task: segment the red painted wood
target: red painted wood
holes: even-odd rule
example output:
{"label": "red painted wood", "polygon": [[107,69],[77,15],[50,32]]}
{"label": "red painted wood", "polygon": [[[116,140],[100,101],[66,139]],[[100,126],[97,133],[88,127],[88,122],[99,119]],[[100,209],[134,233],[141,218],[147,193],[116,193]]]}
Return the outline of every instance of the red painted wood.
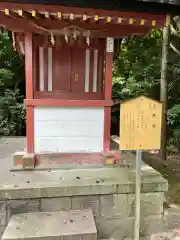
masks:
{"label": "red painted wood", "polygon": [[[146,33],[151,30],[152,26],[150,24],[147,26],[132,25],[110,24],[109,25],[105,24],[88,23],[84,23],[80,21],[79,21],[72,22],[80,27],[80,28],[89,29],[89,28],[94,30],[96,30],[91,33],[92,37],[116,37],[132,35],[132,34],[141,35]],[[28,19],[22,18],[18,18],[16,19],[5,16],[3,13],[0,13],[0,26],[5,27],[9,29],[15,31],[13,32],[23,33],[27,31],[42,34],[46,34],[46,32],[39,28],[30,24]],[[54,21],[36,19],[37,24],[44,27],[49,29],[54,28],[60,28],[67,27],[71,24],[68,22],[69,21],[65,22],[63,20],[59,21],[53,20]],[[161,27],[157,23],[157,27]],[[98,30],[100,31],[95,31]]]}
{"label": "red painted wood", "polygon": [[[104,39],[100,39],[99,42],[98,57],[98,92],[101,92],[103,94],[104,92],[103,86],[104,78],[104,58],[105,48],[106,40]],[[102,94],[103,99],[104,97]]]}
{"label": "red painted wood", "polygon": [[[81,48],[72,47],[71,50],[71,92],[74,93],[78,93],[76,92],[83,93],[85,92],[85,50]],[[78,77],[77,78],[77,79],[74,78]]]}
{"label": "red painted wood", "polygon": [[[90,80],[89,78],[90,84],[89,93],[85,93],[85,59],[86,45],[77,45],[71,46],[64,44],[61,48],[53,47],[53,53],[52,76],[53,92],[47,92],[48,80],[48,46],[44,47],[44,75],[45,89],[43,92],[37,91],[39,88],[39,47],[34,47],[36,52],[36,60],[35,62],[37,74],[34,94],[36,98],[49,98],[56,99],[54,98],[71,99],[102,99],[102,92],[98,91],[100,90],[99,85],[103,83],[98,82],[97,94],[92,92],[93,86],[93,81],[94,59],[94,48],[90,50]],[[102,48],[102,46],[99,42],[92,41],[93,45],[97,49]],[[79,75],[78,76],[78,81],[75,81],[75,74]],[[37,45],[36,38],[34,39],[34,40]],[[43,42],[43,38],[39,39]],[[102,71],[99,69],[98,67],[98,71]],[[103,81],[103,79],[100,80]]]}
{"label": "red painted wood", "polygon": [[[35,35],[34,37],[33,35],[34,44],[36,44],[38,46],[43,46],[45,47],[50,46],[48,47],[52,46],[51,42],[50,41],[45,44],[47,45],[43,44],[45,43],[45,36],[43,35]],[[57,49],[66,48],[71,45],[70,44],[68,41],[68,44],[65,42],[64,35],[63,36],[59,36],[58,39],[55,39],[55,48],[57,47]],[[71,46],[76,48],[83,49],[85,50],[88,46],[84,38],[79,44],[79,41],[78,40],[73,42],[73,44]],[[105,42],[101,39],[91,39],[89,48],[93,49],[98,48],[99,44],[101,47],[100,43]],[[68,25],[61,24],[61,28]],[[22,42],[24,39],[22,35],[22,37]],[[60,41],[60,47],[58,44]],[[61,21],[59,22],[61,23]],[[55,22],[56,24],[56,21]],[[97,40],[99,41],[96,41]],[[56,44],[57,42],[57,45]]]}
{"label": "red painted wood", "polygon": [[75,93],[69,92],[61,91],[45,92],[38,91],[34,93],[34,98],[39,99],[58,99],[81,100],[102,100],[103,98],[101,93],[93,93],[77,92],[78,93],[74,92]]}
{"label": "red painted wood", "polygon": [[26,106],[26,134],[27,148],[27,152],[29,153],[33,153],[34,151],[34,107],[32,106]]}
{"label": "red painted wood", "polygon": [[33,45],[33,92],[37,91],[38,87],[37,85],[38,83],[38,74],[37,76],[38,72],[38,67],[37,63],[38,65],[37,61],[38,59],[37,55],[36,46]]}
{"label": "red painted wood", "polygon": [[36,69],[36,79],[35,78],[34,83],[36,81],[36,87],[34,91],[34,92],[39,91],[40,80],[39,67],[39,47],[37,46],[35,47],[36,55],[36,61],[35,59],[36,66],[35,71]]}
{"label": "red painted wood", "polygon": [[132,17],[138,17],[151,19],[154,18],[158,19],[162,21],[163,19],[165,22],[166,15],[164,14],[153,14],[134,12],[117,11],[113,10],[105,10],[88,8],[84,8],[70,7],[55,5],[32,4],[13,3],[1,2],[0,5],[0,9],[8,8],[9,9],[22,9],[28,11],[36,10],[37,11],[49,11],[53,13],[61,12],[70,13],[81,14],[88,13],[88,15],[95,15],[108,16],[120,16],[123,18]]}
{"label": "red painted wood", "polygon": [[112,71],[113,57],[113,53],[107,53],[106,51],[106,65],[105,80],[105,99],[108,100],[106,99],[111,99],[112,93]]}
{"label": "red painted wood", "polygon": [[111,107],[105,107],[104,112],[104,151],[109,151],[110,149],[110,138],[111,122]]}
{"label": "red painted wood", "polygon": [[[32,34],[30,33],[26,33],[25,38],[25,66],[26,84],[26,98],[29,99],[33,99],[33,60],[32,56],[33,51],[32,46]],[[27,152],[31,153],[34,152],[34,110],[32,106],[30,107],[26,107],[26,129],[27,147]]]}
{"label": "red painted wood", "polygon": [[100,75],[101,70],[100,66],[101,68],[100,63],[100,58],[101,52],[99,48],[98,51],[98,56],[97,71],[97,90],[99,93],[100,89],[101,82]]}
{"label": "red painted wood", "polygon": [[71,56],[70,49],[67,45],[57,49],[58,48],[53,48],[53,70],[52,68],[53,74],[53,90],[56,91],[58,90],[65,91],[69,92],[70,91],[71,71]]}
{"label": "red painted wood", "polygon": [[26,83],[26,98],[33,98],[33,68],[32,51],[32,34],[30,33],[26,33],[25,38],[25,67]]}
{"label": "red painted wood", "polygon": [[[113,53],[110,53],[106,52],[106,63],[105,80],[105,89],[104,93],[105,97],[105,100],[111,100],[112,94],[112,71],[113,57]],[[104,121],[104,151],[109,151],[110,147],[110,137],[111,119],[111,108],[109,107],[105,107],[104,114],[105,114]]]}
{"label": "red painted wood", "polygon": [[44,90],[47,91],[48,89],[48,48],[46,48],[48,47],[44,48]]}
{"label": "red painted wood", "polygon": [[[100,165],[104,166],[106,164],[106,160],[107,156],[114,160],[115,164],[120,164],[120,152],[118,151],[109,151],[106,153],[107,152],[88,153],[70,153],[72,154],[64,153],[60,153],[40,154],[36,154],[36,165],[45,164],[43,163],[49,164],[50,169],[52,166],[52,164],[59,164],[57,165],[64,164],[69,164],[86,165],[90,165],[94,164],[99,166]],[[20,160],[15,163],[18,165],[20,165],[24,163],[22,162],[24,161]]]}
{"label": "red painted wood", "polygon": [[105,63],[104,65],[105,59],[105,55],[106,43],[106,39],[102,39],[100,45],[101,43],[100,55],[102,60],[100,61],[102,61],[101,74],[101,79],[99,89],[100,87],[100,92],[102,92],[103,94],[102,98],[103,97],[104,100],[104,78],[105,78],[104,71]]}
{"label": "red painted wood", "polygon": [[25,102],[26,106],[58,106],[80,107],[97,107],[112,106],[113,102],[112,100],[77,100],[71,100],[53,99],[26,99]]}

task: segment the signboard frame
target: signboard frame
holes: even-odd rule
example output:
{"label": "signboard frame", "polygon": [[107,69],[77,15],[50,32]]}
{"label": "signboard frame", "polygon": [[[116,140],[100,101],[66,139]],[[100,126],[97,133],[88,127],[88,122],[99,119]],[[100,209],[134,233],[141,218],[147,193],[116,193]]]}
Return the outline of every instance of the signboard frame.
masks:
{"label": "signboard frame", "polygon": [[[136,188],[135,192],[136,198],[135,225],[134,223],[134,239],[139,240],[140,220],[140,204],[141,182],[141,168],[142,154],[142,150],[160,149],[161,141],[162,120],[162,116],[164,108],[163,103],[159,101],[153,100],[144,96],[141,96],[134,99],[121,103],[120,112],[120,150],[136,150]],[[153,139],[146,140],[144,140],[149,137],[153,137]]]}

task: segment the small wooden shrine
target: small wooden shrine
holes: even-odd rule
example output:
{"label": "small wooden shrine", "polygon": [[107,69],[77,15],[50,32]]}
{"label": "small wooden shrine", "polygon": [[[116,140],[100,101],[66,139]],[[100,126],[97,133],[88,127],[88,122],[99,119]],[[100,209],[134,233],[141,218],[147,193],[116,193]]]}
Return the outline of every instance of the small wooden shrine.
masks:
{"label": "small wooden shrine", "polygon": [[26,120],[27,152],[36,154],[43,153],[61,153],[108,152],[110,149],[110,137],[111,107],[113,104],[111,93],[112,89],[112,70],[114,47],[114,40],[129,35],[142,35],[147,34],[153,27],[161,28],[167,24],[169,19],[163,11],[159,13],[144,13],[149,11],[148,3],[144,3],[143,8],[140,2],[136,4],[136,10],[139,5],[139,12],[121,10],[121,4],[116,5],[113,1],[100,1],[96,4],[77,1],[51,1],[47,2],[37,1],[19,1],[19,3],[12,1],[0,2],[0,26],[8,29],[12,31],[13,44],[15,49],[25,56],[26,92]]}

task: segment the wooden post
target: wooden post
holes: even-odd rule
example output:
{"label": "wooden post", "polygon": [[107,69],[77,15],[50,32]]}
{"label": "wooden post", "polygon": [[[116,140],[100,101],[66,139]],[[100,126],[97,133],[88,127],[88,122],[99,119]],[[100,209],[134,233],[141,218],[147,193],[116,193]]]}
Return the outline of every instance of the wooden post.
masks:
{"label": "wooden post", "polygon": [[[26,33],[25,34],[25,66],[26,84],[26,100],[29,99],[33,99],[33,71],[32,46],[32,33],[28,33],[30,32]],[[33,153],[34,151],[34,110],[33,106],[26,106],[26,130],[27,148],[27,152],[29,153]]]}
{"label": "wooden post", "polygon": [[166,160],[167,156],[166,157],[167,139],[167,110],[168,92],[168,68],[168,51],[169,45],[170,27],[169,29],[170,22],[170,18],[171,17],[167,16],[167,23],[163,30],[163,34],[162,53],[161,74],[160,89],[160,99],[163,104],[162,124],[161,139],[161,143],[160,156],[161,160]]}
{"label": "wooden post", "polygon": [[[105,83],[104,96],[105,100],[111,100],[112,96],[112,70],[113,58],[114,40],[113,38],[107,38],[106,57],[106,66],[105,79]],[[107,152],[110,150],[110,139],[111,121],[111,107],[105,107],[104,114],[104,151]]]}

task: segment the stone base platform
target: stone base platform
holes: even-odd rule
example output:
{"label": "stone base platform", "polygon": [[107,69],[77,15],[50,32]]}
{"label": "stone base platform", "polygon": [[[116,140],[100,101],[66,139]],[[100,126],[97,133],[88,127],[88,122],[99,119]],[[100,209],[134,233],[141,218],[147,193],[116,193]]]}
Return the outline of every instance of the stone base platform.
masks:
{"label": "stone base platform", "polygon": [[12,216],[6,230],[3,235],[2,240],[21,240],[19,239],[28,240],[32,239],[35,240],[40,240],[44,239],[49,240],[83,240],[97,240],[97,230],[95,224],[93,215],[92,210],[75,210],[73,211],[61,211],[40,213],[36,213],[20,214]]}
{"label": "stone base platform", "polygon": [[28,154],[24,152],[16,152],[13,157],[13,165],[11,170],[13,171],[24,170],[35,170],[58,169],[63,169],[82,168],[95,167],[112,166],[119,165],[120,161],[120,152],[116,150],[116,151],[105,152],[91,153],[58,153],[36,154]]}
{"label": "stone base platform", "polygon": [[[123,161],[127,163],[123,167],[119,166],[79,169],[68,169],[40,171],[25,171],[11,172],[12,175],[7,182],[0,184],[0,236],[2,235],[12,215],[37,212],[46,212],[65,211],[85,209],[92,209],[96,224],[99,238],[112,238],[122,240],[127,237],[133,238],[135,213],[135,156],[126,154]],[[163,215],[164,192],[168,190],[168,183],[160,174],[150,167],[142,162],[141,171],[142,182],[141,187],[141,226],[140,233],[142,237],[153,233],[155,229],[159,231]]]}
{"label": "stone base platform", "polygon": [[26,153],[26,149],[20,152],[15,152],[13,156],[13,162],[11,170],[13,171],[32,170],[39,170],[56,169],[89,168],[94,168],[108,166],[117,166],[122,165],[122,158],[121,154],[119,150],[119,137],[112,135],[110,145],[110,151],[106,152],[97,152],[75,153],[36,153],[30,154]]}

